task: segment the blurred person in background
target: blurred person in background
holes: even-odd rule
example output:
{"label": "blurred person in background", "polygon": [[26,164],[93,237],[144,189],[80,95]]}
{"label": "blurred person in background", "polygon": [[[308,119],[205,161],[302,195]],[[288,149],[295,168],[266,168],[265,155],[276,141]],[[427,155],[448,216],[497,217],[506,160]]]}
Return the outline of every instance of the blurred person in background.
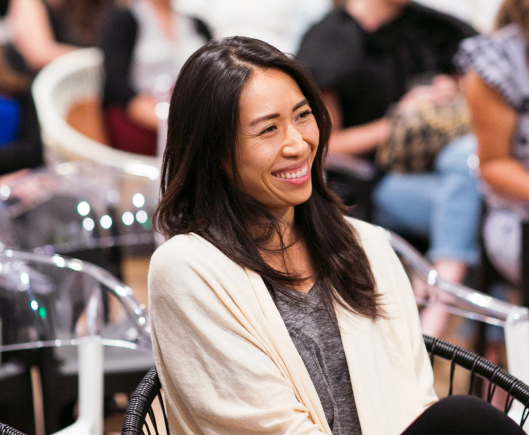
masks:
{"label": "blurred person in background", "polygon": [[[407,0],[348,0],[307,32],[301,44],[299,57],[310,69],[323,92],[325,101],[333,119],[334,128],[330,143],[330,153],[373,158],[376,148],[390,138],[392,128],[388,108],[413,104],[420,98],[436,103],[450,99],[457,93],[458,87],[454,77],[455,69],[452,59],[462,39],[476,34],[475,30],[455,18]],[[376,185],[372,197],[374,222],[404,235],[429,237],[430,245],[429,254],[441,278],[457,283],[464,279],[468,266],[476,263],[479,258],[477,230],[480,210],[480,200],[474,177],[470,174],[467,161],[476,146],[469,137],[464,137],[445,147],[437,157],[432,171],[413,173],[386,173]],[[438,337],[444,330],[447,314],[428,307],[422,314],[424,333]],[[424,85],[412,89],[417,84]]]}
{"label": "blurred person in background", "polygon": [[211,38],[210,31],[203,21],[178,12],[174,2],[170,0],[129,0],[127,7],[119,8],[114,10],[105,26],[101,46],[105,56],[104,66],[105,80],[103,104],[111,145],[122,150],[147,155],[155,155],[157,148],[157,130],[160,122],[155,112],[155,108],[161,97],[156,95],[159,80],[169,83],[168,92],[180,69],[191,54]]}
{"label": "blurred person in background", "polygon": [[464,41],[456,58],[458,64],[465,73],[464,87],[472,113],[474,130],[478,140],[478,152],[481,178],[485,183],[485,195],[487,207],[483,231],[484,246],[493,265],[512,284],[519,284],[521,279],[521,221],[527,220],[529,208],[529,71],[528,63],[529,31],[529,0],[504,0],[497,17],[497,30],[490,35],[474,37]]}
{"label": "blurred person in background", "polygon": [[[0,42],[0,176],[26,168],[32,168],[42,165],[42,148],[35,108],[30,93],[31,76],[18,72],[11,67],[7,57],[6,46],[10,38],[9,32],[5,32],[5,37]],[[0,20],[4,26],[9,4],[8,0],[0,0]],[[2,177],[3,182],[7,179]]]}
{"label": "blurred person in background", "polygon": [[102,20],[114,0],[11,0],[8,16],[10,27],[13,34],[13,45],[17,52],[11,53],[11,60],[19,70],[23,68],[32,72],[37,72],[48,63],[58,57],[77,48],[93,46],[98,44],[101,33]]}
{"label": "blurred person in background", "polygon": [[0,136],[0,175],[24,168],[33,168],[43,164],[42,145],[37,116],[30,90],[31,83],[36,73],[48,63],[60,56],[83,46],[92,46],[97,43],[100,32],[100,20],[111,0],[2,0],[0,6],[6,25],[6,39],[0,51]]}

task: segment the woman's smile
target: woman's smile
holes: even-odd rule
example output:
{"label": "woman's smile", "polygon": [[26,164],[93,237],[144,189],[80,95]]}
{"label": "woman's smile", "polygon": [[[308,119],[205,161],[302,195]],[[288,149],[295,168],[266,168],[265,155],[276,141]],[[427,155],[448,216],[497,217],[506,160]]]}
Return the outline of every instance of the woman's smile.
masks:
{"label": "woman's smile", "polygon": [[309,168],[308,164],[304,164],[301,168],[287,169],[280,171],[273,172],[272,175],[278,178],[293,180],[296,179],[301,179],[307,175]]}

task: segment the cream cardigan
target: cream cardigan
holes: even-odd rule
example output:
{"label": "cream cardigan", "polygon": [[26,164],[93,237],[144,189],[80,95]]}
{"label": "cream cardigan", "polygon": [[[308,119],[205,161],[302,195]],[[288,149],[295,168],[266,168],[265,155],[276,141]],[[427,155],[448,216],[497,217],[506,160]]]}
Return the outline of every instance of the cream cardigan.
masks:
{"label": "cream cardigan", "polygon": [[[237,265],[211,244],[196,234],[175,236],[160,247],[152,257],[149,274],[149,305],[155,360],[164,390],[170,425],[174,434],[331,434],[317,392],[260,275]],[[375,321],[353,315],[337,306],[336,311],[363,435],[398,435],[426,408],[437,400],[433,387],[433,376],[422,337],[417,309],[408,279],[397,257],[380,229],[360,221],[351,220],[370,262],[388,319]]]}

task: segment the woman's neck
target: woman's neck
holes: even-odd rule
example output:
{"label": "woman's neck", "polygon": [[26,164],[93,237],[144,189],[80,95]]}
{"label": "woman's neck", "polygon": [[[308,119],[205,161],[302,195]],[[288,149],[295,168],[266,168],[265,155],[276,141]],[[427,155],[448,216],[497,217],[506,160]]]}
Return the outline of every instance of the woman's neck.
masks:
{"label": "woman's neck", "polygon": [[364,30],[368,32],[374,32],[382,26],[396,19],[401,14],[405,4],[404,2],[393,2],[386,0],[348,0],[346,7],[347,12],[357,20]]}

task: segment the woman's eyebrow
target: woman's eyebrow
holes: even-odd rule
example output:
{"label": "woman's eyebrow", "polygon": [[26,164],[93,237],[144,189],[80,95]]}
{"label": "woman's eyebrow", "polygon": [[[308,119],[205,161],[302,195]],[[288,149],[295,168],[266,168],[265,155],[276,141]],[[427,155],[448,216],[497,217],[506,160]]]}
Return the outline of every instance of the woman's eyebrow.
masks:
{"label": "woman's eyebrow", "polygon": [[309,103],[307,99],[303,99],[303,100],[299,102],[299,103],[295,105],[292,111],[293,112],[300,108],[301,107]]}
{"label": "woman's eyebrow", "polygon": [[280,114],[278,113],[272,113],[274,114],[270,114],[259,117],[255,119],[250,123],[250,127],[251,127],[260,122],[276,118],[280,117]]}
{"label": "woman's eyebrow", "polygon": [[[259,117],[255,119],[250,123],[250,127],[254,126],[255,125],[260,122],[265,121],[272,119],[274,119],[280,117],[280,113],[272,113],[274,114],[270,114]],[[301,107],[309,103],[307,99],[303,99],[303,100],[296,104],[292,110],[292,112],[294,112]]]}

